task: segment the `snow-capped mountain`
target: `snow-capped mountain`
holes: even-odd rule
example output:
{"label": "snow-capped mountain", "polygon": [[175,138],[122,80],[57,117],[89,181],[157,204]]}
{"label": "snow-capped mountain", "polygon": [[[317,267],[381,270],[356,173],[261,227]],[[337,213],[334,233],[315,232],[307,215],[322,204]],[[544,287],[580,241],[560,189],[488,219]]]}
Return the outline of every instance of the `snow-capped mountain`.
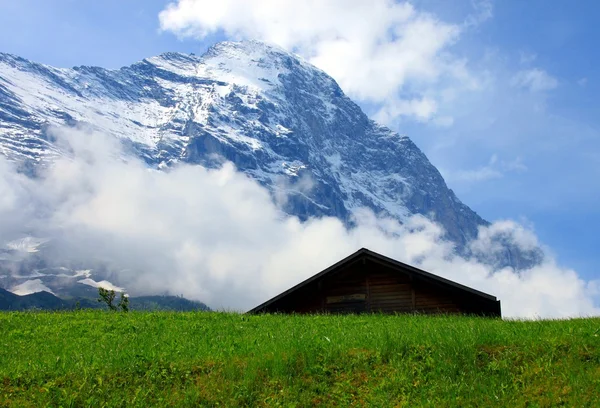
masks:
{"label": "snow-capped mountain", "polygon": [[[62,153],[47,130],[52,125],[85,125],[116,137],[153,167],[161,168],[182,162],[214,167],[226,159],[268,188],[275,198],[285,195],[284,211],[302,218],[324,215],[335,216],[349,223],[353,209],[365,207],[400,220],[411,214],[423,214],[440,223],[460,251],[467,252],[465,244],[477,235],[477,227],[489,224],[459,200],[427,158],[410,139],[372,121],[342,91],[330,76],[300,58],[277,47],[254,41],[218,43],[201,56],[168,53],[116,70],[84,66],[66,69],[39,64],[11,55],[0,53],[0,153],[30,170]],[[521,267],[537,261],[537,254],[523,254],[508,245],[500,264]]]}

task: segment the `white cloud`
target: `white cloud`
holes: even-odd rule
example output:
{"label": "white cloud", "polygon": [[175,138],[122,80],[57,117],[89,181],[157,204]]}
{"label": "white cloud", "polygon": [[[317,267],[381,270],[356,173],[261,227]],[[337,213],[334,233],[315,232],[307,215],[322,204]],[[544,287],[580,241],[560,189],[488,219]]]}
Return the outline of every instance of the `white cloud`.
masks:
{"label": "white cloud", "polygon": [[513,242],[520,248],[526,251],[534,250],[540,246],[537,238],[534,233],[521,225],[511,220],[503,220],[494,223],[488,227],[479,227],[478,238],[470,243],[470,247],[475,253],[483,255],[491,255],[503,251],[502,242]]}
{"label": "white cloud", "polygon": [[492,168],[488,166],[485,166],[478,169],[470,170],[464,170],[458,171],[451,175],[447,175],[447,179],[453,181],[474,182],[478,182],[501,178],[503,177],[503,173],[498,170]]}
{"label": "white cloud", "polygon": [[385,122],[393,115],[413,116],[420,120],[426,120],[435,116],[437,104],[426,92],[444,78],[450,78],[455,85],[472,82],[464,61],[452,55],[450,48],[458,39],[463,30],[476,26],[492,16],[491,1],[474,1],[474,12],[461,24],[444,22],[432,14],[418,10],[412,3],[387,0],[318,0],[304,1],[282,0],[225,0],[217,2],[206,0],[179,0],[168,5],[159,15],[161,28],[175,33],[179,36],[203,39],[214,33],[223,32],[227,37],[237,39],[250,38],[271,42],[298,53],[336,79],[344,91],[354,98],[367,102],[381,103],[383,107],[379,115]]}
{"label": "white cloud", "polygon": [[450,127],[454,124],[454,118],[451,116],[439,116],[433,120],[433,124],[439,127],[445,128]]}
{"label": "white cloud", "polygon": [[524,70],[517,72],[513,77],[511,81],[511,86],[528,89],[533,92],[552,90],[558,86],[558,81],[544,70],[537,68],[531,68],[533,69]]}
{"label": "white cloud", "polygon": [[[434,115],[437,109],[437,103],[432,99],[425,97],[420,99],[405,100],[397,99],[392,99],[381,108],[374,116],[375,120],[381,123],[390,123],[400,116],[413,116],[420,121],[426,121]],[[441,123],[449,123],[447,118],[446,121]]]}
{"label": "white cloud", "polygon": [[522,65],[528,65],[533,63],[537,58],[537,54],[529,52],[521,51],[519,54],[520,57],[519,60]]}
{"label": "white cloud", "polygon": [[490,0],[472,0],[471,3],[474,8],[474,12],[472,14],[468,15],[463,24],[464,27],[467,28],[475,27],[480,25],[493,17],[493,2]]}
{"label": "white cloud", "polygon": [[452,172],[443,172],[447,181],[469,183],[481,182],[500,178],[504,177],[506,173],[512,172],[521,173],[528,170],[527,166],[522,161],[522,160],[519,156],[513,160],[509,161],[500,160],[496,154],[493,154],[490,159],[487,165],[471,170],[460,170]]}
{"label": "white cloud", "polygon": [[[52,250],[46,249],[46,257],[64,256],[70,262],[83,261],[102,265],[109,271],[104,278],[136,294],[166,292],[204,301],[210,306],[239,310],[248,309],[332,264],[363,246],[445,277],[498,296],[502,301],[504,315],[516,317],[557,317],[598,314],[600,310],[594,305],[596,283],[583,281],[574,271],[560,267],[549,258],[538,267],[518,273],[509,268],[498,271],[478,262],[456,256],[450,243],[444,241],[442,228],[421,216],[410,217],[403,226],[393,220],[378,218],[368,210],[356,212],[356,228],[348,229],[335,218],[312,219],[303,223],[296,218],[283,215],[265,189],[227,164],[216,170],[184,165],[162,172],[149,169],[135,159],[123,159],[113,140],[90,134],[69,132],[62,136],[71,147],[73,158],[59,160],[42,178],[32,181],[19,176],[0,158],[0,178],[4,194],[10,194],[12,204],[0,209],[0,226],[5,242],[15,240],[3,227],[17,219],[25,222],[20,226],[36,236],[52,238]],[[536,236],[513,222],[502,222],[483,229],[473,248],[482,251],[495,251],[495,236],[525,248],[537,245]]]}

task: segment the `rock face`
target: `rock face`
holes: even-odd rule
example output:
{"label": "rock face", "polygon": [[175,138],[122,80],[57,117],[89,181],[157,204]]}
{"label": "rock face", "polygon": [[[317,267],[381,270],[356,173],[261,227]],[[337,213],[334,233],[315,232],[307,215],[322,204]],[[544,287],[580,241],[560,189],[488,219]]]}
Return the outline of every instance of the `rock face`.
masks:
{"label": "rock face", "polygon": [[[49,126],[83,124],[121,139],[124,145],[153,167],[160,168],[182,162],[212,167],[228,160],[269,189],[287,212],[303,219],[313,216],[335,216],[350,224],[352,210],[362,207],[402,220],[410,214],[423,214],[441,224],[460,252],[467,253],[466,243],[477,235],[477,227],[489,224],[458,199],[437,170],[410,139],[372,121],[342,91],[330,76],[296,56],[277,47],[254,41],[218,43],[200,57],[177,53],[166,53],[117,70],[83,66],[70,69],[53,68],[10,55],[0,53],[0,153],[34,173],[36,166],[62,153],[47,131]],[[537,254],[523,254],[508,246],[497,264],[522,267],[538,261]]]}

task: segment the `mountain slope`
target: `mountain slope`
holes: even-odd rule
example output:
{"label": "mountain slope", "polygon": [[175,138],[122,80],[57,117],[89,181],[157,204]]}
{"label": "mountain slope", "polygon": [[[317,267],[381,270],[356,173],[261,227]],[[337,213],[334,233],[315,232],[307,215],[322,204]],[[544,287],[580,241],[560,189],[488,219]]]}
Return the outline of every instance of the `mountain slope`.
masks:
{"label": "mountain slope", "polygon": [[[373,122],[341,90],[335,81],[322,71],[280,48],[253,41],[218,43],[202,56],[166,53],[117,70],[89,67],[61,69],[38,64],[7,54],[0,54],[0,152],[33,173],[37,165],[63,153],[48,131],[49,126],[84,125],[119,138],[128,149],[143,158],[150,166],[161,168],[182,162],[214,167],[227,160],[268,188],[286,211],[303,219],[322,215],[335,216],[350,224],[352,211],[361,207],[402,220],[412,214],[423,214],[440,223],[460,252],[467,253],[466,243],[477,235],[477,227],[489,224],[460,201],[446,185],[441,175],[411,140]],[[526,266],[537,261],[537,254],[523,254],[508,246],[498,265]]]}

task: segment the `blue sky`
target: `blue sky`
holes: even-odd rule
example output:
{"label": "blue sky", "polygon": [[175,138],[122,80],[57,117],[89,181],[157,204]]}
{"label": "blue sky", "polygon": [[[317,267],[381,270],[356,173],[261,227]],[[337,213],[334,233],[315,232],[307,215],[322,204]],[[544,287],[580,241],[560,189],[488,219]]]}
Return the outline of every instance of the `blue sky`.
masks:
{"label": "blue sky", "polygon": [[[600,93],[600,75],[596,69],[600,62],[596,39],[600,34],[597,22],[600,15],[600,4],[593,1],[531,1],[510,0],[491,2],[421,0],[412,3],[416,9],[448,24],[461,25],[476,13],[477,5],[490,6],[490,13],[461,31],[458,37],[446,43],[439,54],[451,54],[453,61],[464,61],[470,77],[482,84],[471,89],[455,86],[456,77],[439,78],[418,91],[437,100],[435,116],[425,118],[408,115],[394,117],[388,122],[394,129],[410,136],[440,170],[460,198],[487,220],[514,219],[532,227],[542,242],[556,254],[559,263],[574,268],[586,279],[600,278],[600,257],[596,235],[600,220],[600,108],[596,98]],[[117,68],[165,51],[201,52],[214,42],[232,35],[232,31],[217,29],[203,36],[180,38],[171,30],[161,30],[158,15],[169,2],[154,0],[106,0],[99,2],[72,0],[0,0],[0,50],[54,66],[97,65],[109,68]],[[380,103],[367,98],[359,102],[369,114],[377,115]],[[414,83],[407,80],[397,89],[410,94]],[[452,101],[443,102],[444,96],[452,91]],[[247,35],[248,30],[239,29],[236,37]],[[435,117],[453,120],[436,122]],[[414,80],[415,88],[422,83]]]}

